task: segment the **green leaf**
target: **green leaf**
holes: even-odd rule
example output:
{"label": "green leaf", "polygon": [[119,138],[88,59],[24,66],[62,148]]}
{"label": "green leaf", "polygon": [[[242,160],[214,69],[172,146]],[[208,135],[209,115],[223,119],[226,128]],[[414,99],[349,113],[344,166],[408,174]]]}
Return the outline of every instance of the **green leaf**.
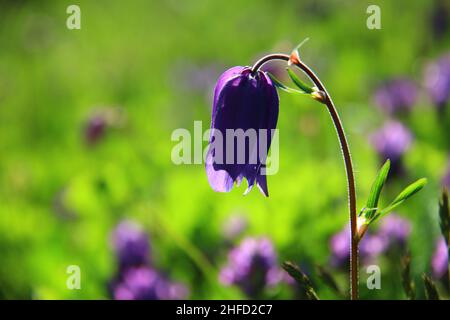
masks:
{"label": "green leaf", "polygon": [[313,88],[310,87],[301,80],[292,70],[288,69],[287,70],[287,71],[291,79],[294,83],[300,89],[304,92],[310,94],[314,91]]}
{"label": "green leaf", "polygon": [[310,280],[307,275],[303,273],[297,265],[291,262],[285,262],[282,264],[282,268],[292,277],[296,280],[308,300],[319,300],[319,299],[314,289]]}
{"label": "green leaf", "polygon": [[394,209],[404,202],[406,200],[419,191],[425,186],[427,182],[427,178],[422,178],[413,183],[404,189],[394,200],[389,206],[382,210],[379,214],[381,216],[386,214]]}
{"label": "green leaf", "polygon": [[424,282],[425,293],[427,300],[440,300],[440,297],[434,282],[433,281],[429,276],[424,273],[422,275],[423,284]]}
{"label": "green leaf", "polygon": [[367,201],[366,208],[377,208],[380,195],[383,187],[386,181],[390,168],[390,160],[388,159],[382,167],[379,172],[372,185],[370,193]]}
{"label": "green leaf", "polygon": [[279,81],[274,75],[269,72],[267,72],[268,75],[274,84],[275,86],[288,93],[304,94],[308,94],[308,93],[301,90],[299,90],[288,87]]}

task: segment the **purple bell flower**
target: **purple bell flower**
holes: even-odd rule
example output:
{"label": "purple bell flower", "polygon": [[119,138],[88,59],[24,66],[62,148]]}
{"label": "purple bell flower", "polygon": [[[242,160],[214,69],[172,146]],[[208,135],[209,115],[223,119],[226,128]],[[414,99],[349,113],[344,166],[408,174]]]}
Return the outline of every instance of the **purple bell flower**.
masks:
{"label": "purple bell flower", "polygon": [[443,56],[436,61],[428,65],[425,70],[425,75],[424,84],[432,101],[441,112],[450,98],[450,54],[446,54],[448,55]]}
{"label": "purple bell flower", "polygon": [[187,289],[182,285],[177,283],[173,283],[161,276],[158,272],[151,268],[147,267],[140,267],[136,268],[130,268],[124,272],[120,281],[113,286],[113,295],[115,300],[164,300],[185,299],[188,293]]}
{"label": "purple bell flower", "polygon": [[392,114],[397,112],[408,111],[412,108],[416,100],[417,96],[417,89],[415,84],[411,80],[402,78],[397,78],[399,79],[394,79],[387,82],[383,85],[378,88],[374,95],[374,100],[377,106],[381,109],[389,114]]}
{"label": "purple bell flower", "polygon": [[226,285],[238,285],[249,297],[255,297],[262,292],[264,288],[275,285],[282,280],[283,274],[277,266],[277,257],[272,242],[266,238],[247,238],[242,241],[240,245],[231,250],[228,257],[228,264],[222,268],[219,278],[220,282]]}
{"label": "purple bell flower", "polygon": [[438,241],[436,245],[436,248],[432,258],[432,269],[433,273],[436,278],[440,279],[444,277],[448,271],[448,248],[446,243],[443,237],[441,237]]}
{"label": "purple bell flower", "polygon": [[374,133],[369,139],[379,155],[381,161],[383,162],[390,158],[391,162],[391,173],[394,175],[401,173],[403,171],[402,162],[402,156],[411,146],[413,139],[411,132],[402,123],[395,121],[390,121],[384,125],[381,129]]}
{"label": "purple bell flower", "polygon": [[[230,192],[235,182],[238,186],[245,177],[249,186],[245,193],[249,192],[256,183],[263,194],[268,197],[266,176],[264,171],[267,155],[278,119],[279,105],[278,93],[270,78],[262,70],[252,74],[250,67],[237,66],[228,70],[221,75],[215,87],[212,112],[211,133],[206,161],[206,170],[209,183],[215,191],[224,192]],[[244,139],[239,139],[235,136],[242,135]]]}
{"label": "purple bell flower", "polygon": [[133,266],[140,266],[149,263],[150,247],[147,234],[137,225],[129,221],[123,221],[115,229],[112,236],[112,241],[119,263],[120,270]]}

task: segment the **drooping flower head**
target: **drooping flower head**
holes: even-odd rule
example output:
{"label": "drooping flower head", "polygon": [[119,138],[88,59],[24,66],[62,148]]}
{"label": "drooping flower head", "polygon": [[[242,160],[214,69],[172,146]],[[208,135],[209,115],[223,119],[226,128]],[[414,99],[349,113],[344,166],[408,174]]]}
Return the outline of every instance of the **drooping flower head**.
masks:
{"label": "drooping flower head", "polygon": [[391,161],[391,173],[395,175],[399,173],[403,170],[402,165],[402,156],[410,147],[413,139],[412,135],[408,128],[398,121],[390,121],[372,135],[371,134],[370,141],[379,155],[381,161],[384,162],[389,158]]}
{"label": "drooping flower head", "polygon": [[425,70],[425,75],[424,84],[432,101],[439,110],[443,110],[450,98],[450,54],[448,54],[443,56],[436,61],[428,65]]}
{"label": "drooping flower head", "polygon": [[214,191],[225,192],[230,191],[235,183],[240,184],[244,177],[248,183],[247,194],[256,183],[264,195],[268,196],[268,191],[265,170],[265,164],[274,131],[277,123],[279,107],[279,101],[277,91],[270,78],[263,71],[258,71],[253,74],[250,67],[237,66],[228,70],[221,75],[215,87],[212,112],[211,133],[208,153],[206,159],[206,170],[209,182]]}
{"label": "drooping flower head", "polygon": [[251,297],[255,297],[267,286],[272,286],[282,280],[283,273],[277,266],[277,257],[272,242],[266,238],[245,238],[238,247],[233,248],[230,252],[228,258],[228,264],[220,271],[220,281],[226,285],[237,285],[247,294]]}
{"label": "drooping flower head", "polygon": [[412,108],[416,100],[417,94],[417,89],[415,84],[411,80],[403,78],[399,78],[388,81],[378,88],[374,95],[374,100],[377,106],[381,109],[389,114],[392,114],[397,112],[408,111]]}
{"label": "drooping flower head", "polygon": [[112,238],[113,245],[118,259],[119,267],[121,270],[133,266],[140,266],[149,263],[150,247],[147,234],[135,223],[128,221],[122,221],[116,228],[113,233]]}
{"label": "drooping flower head", "polygon": [[444,277],[448,271],[448,248],[446,243],[443,237],[442,237],[437,241],[436,246],[436,248],[432,258],[432,269],[433,273],[436,278],[440,279]]}

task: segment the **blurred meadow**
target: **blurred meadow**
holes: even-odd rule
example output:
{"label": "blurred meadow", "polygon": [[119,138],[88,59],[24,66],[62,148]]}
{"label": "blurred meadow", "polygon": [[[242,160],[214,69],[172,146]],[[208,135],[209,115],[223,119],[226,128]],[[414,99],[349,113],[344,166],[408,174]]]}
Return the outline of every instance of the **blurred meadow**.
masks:
{"label": "blurred meadow", "polygon": [[[417,298],[424,298],[421,272],[431,275],[444,296],[449,294],[445,287],[446,271],[437,270],[436,246],[440,238],[438,201],[443,184],[449,185],[450,73],[450,1],[255,1],[174,1],[0,1],[0,299],[110,299],[143,298],[238,299],[253,298],[302,299],[296,287],[279,268],[284,260],[294,261],[310,276],[321,299],[343,299],[320,280],[317,264],[334,274],[342,291],[348,292],[348,261],[339,261],[347,249],[336,238],[349,221],[344,167],[336,134],[325,108],[310,98],[280,92],[280,114],[278,124],[280,138],[279,173],[268,177],[270,197],[265,198],[256,188],[244,197],[245,185],[226,193],[215,193],[209,185],[203,165],[175,165],[171,160],[173,130],[184,127],[193,133],[194,121],[202,121],[204,130],[209,129],[213,88],[220,73],[235,65],[250,65],[269,52],[289,52],[307,36],[311,39],[300,49],[302,59],[315,70],[329,90],[344,123],[356,169],[359,210],[364,205],[374,178],[385,157],[395,157],[396,165],[380,200],[385,205],[407,184],[424,176],[429,180],[427,186],[393,214],[392,224],[403,223],[403,234],[382,235],[383,219],[370,229],[376,245],[367,244],[367,263],[380,265],[382,290],[368,290],[365,260],[361,259],[360,294],[363,299],[406,299],[401,280],[401,256],[408,250],[412,256],[411,274],[417,285]],[[225,275],[242,268],[228,253],[242,249],[244,261],[259,249],[272,274],[234,282]],[[68,30],[66,8],[73,3],[81,7],[81,30]],[[368,30],[366,8],[373,3],[381,7],[381,30]],[[69,290],[66,283],[70,264],[81,269],[81,290]],[[132,284],[151,287],[154,281],[157,277],[158,286],[138,295]],[[442,92],[433,93],[437,83],[428,73],[439,72]],[[406,97],[400,97],[395,85],[402,81],[407,83]],[[272,62],[269,67],[284,72],[282,63]]]}

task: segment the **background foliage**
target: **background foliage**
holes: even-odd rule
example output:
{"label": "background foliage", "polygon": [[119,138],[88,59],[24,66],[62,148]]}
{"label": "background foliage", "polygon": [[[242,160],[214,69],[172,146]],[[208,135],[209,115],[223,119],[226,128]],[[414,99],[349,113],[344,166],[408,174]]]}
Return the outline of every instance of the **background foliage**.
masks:
{"label": "background foliage", "polygon": [[[314,264],[328,265],[330,253],[329,242],[332,235],[341,230],[348,220],[344,169],[335,133],[325,109],[311,99],[280,93],[280,171],[268,178],[270,197],[266,199],[256,189],[243,198],[244,185],[228,194],[214,193],[208,185],[203,165],[177,166],[171,162],[171,132],[178,127],[193,130],[193,120],[201,120],[205,131],[210,121],[211,96],[214,82],[223,70],[235,65],[249,65],[266,53],[277,51],[288,52],[305,37],[311,38],[301,49],[302,58],[322,77],[340,111],[352,148],[359,194],[358,207],[364,206],[373,179],[381,163],[368,137],[385,123],[388,117],[376,107],[371,97],[379,84],[393,77],[409,77],[421,87],[424,65],[449,50],[449,30],[441,37],[434,36],[432,14],[436,3],[432,1],[376,1],[382,12],[382,30],[368,30],[366,9],[373,1],[238,1],[78,1],[82,14],[82,30],[66,29],[66,8],[72,1],[0,1],[0,297],[29,299],[110,299],[108,284],[116,273],[117,264],[110,240],[111,231],[122,219],[135,220],[149,232],[153,263],[175,280],[185,284],[190,290],[189,298],[244,298],[243,292],[233,287],[224,287],[218,282],[217,272],[226,261],[227,250],[222,227],[229,216],[240,214],[248,219],[247,236],[267,236],[274,242],[279,261],[292,260],[309,270],[320,298],[337,297],[314,276]],[[421,272],[429,272],[431,258],[439,232],[437,199],[448,160],[450,111],[439,117],[424,90],[420,89],[419,98],[411,112],[399,118],[413,133],[414,143],[404,156],[405,175],[391,180],[381,200],[385,205],[408,183],[420,177],[428,177],[428,186],[396,212],[413,223],[408,245],[412,252],[412,276],[419,281]],[[406,298],[401,288],[399,257],[382,256],[379,262],[382,268],[382,290],[369,291],[365,286],[366,272],[361,270],[361,295],[365,298]],[[86,142],[86,123],[99,110],[113,113],[118,119],[95,144]],[[78,264],[82,271],[82,290],[66,289],[66,266]],[[264,293],[267,298],[294,298],[292,290],[286,285]],[[347,285],[348,275],[345,270],[336,272],[343,288]],[[418,294],[423,297],[419,284]]]}

